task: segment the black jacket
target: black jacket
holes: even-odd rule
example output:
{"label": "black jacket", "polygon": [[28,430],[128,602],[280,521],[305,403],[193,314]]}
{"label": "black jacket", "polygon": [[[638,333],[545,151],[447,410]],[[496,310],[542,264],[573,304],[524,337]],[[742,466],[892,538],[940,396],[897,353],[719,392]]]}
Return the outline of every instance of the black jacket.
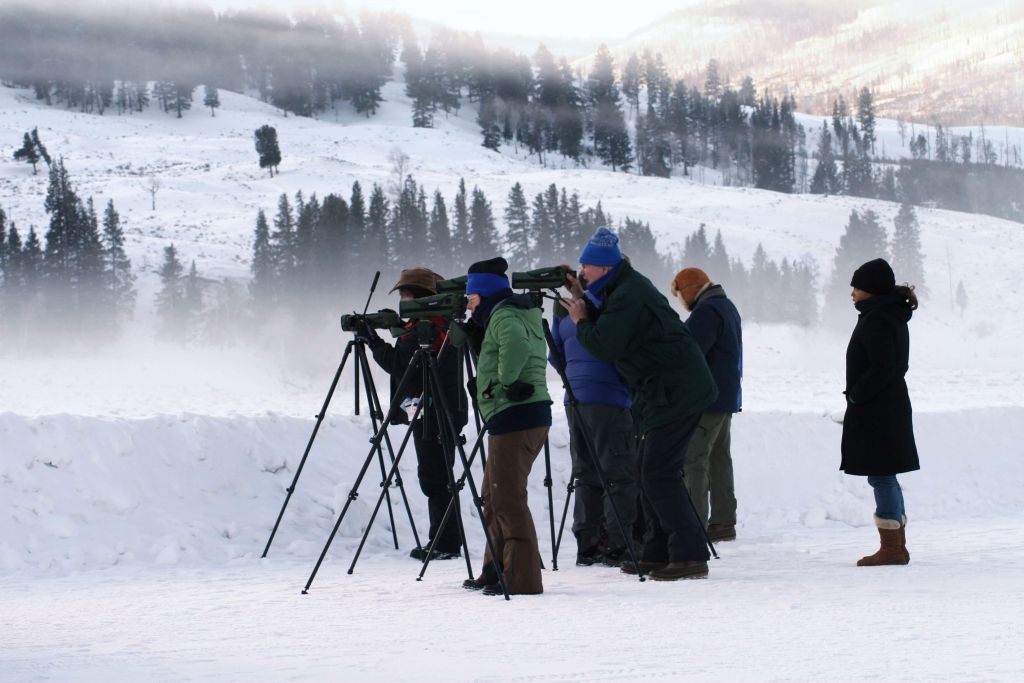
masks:
{"label": "black jacket", "polygon": [[706,412],[731,413],[740,412],[742,405],[741,387],[742,369],[742,338],[741,319],[738,311],[720,285],[713,285],[700,294],[686,322],[687,327],[704,354],[718,389],[718,397]]}
{"label": "black jacket", "polygon": [[[370,344],[371,351],[376,363],[390,375],[390,400],[394,400],[397,388],[418,346],[415,332],[411,324],[410,331],[397,339],[393,347],[379,338],[373,339]],[[453,419],[457,428],[464,426],[468,420],[468,404],[459,374],[459,354],[455,347],[448,345],[439,358],[438,368],[440,373],[446,402],[453,414]],[[421,396],[423,390],[422,373],[418,367],[409,378],[402,392],[402,398]],[[440,319],[433,319],[439,336],[432,347],[436,350],[441,346],[447,322]],[[408,424],[408,418],[404,410],[396,408],[392,420],[393,424]],[[385,407],[390,402],[384,402]]]}
{"label": "black jacket", "polygon": [[853,475],[891,475],[920,469],[912,422],[912,409],[905,380],[909,359],[909,334],[907,324],[913,312],[899,295],[889,294],[870,298],[855,304],[860,313],[847,350],[846,363],[846,393],[848,404],[843,425],[841,470]]}

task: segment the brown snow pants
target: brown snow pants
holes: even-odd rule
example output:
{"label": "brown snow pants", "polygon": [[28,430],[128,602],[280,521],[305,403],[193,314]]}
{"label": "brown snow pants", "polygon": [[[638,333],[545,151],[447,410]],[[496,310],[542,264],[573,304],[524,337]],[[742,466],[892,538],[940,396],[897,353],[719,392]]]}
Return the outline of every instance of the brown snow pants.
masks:
{"label": "brown snow pants", "polygon": [[[545,442],[549,427],[537,428],[488,436],[488,453],[482,487],[483,507],[486,525],[500,563],[510,594],[538,594],[543,592],[540,555],[535,527],[528,505],[527,483],[532,466]],[[485,551],[484,563],[491,563],[490,548]]]}

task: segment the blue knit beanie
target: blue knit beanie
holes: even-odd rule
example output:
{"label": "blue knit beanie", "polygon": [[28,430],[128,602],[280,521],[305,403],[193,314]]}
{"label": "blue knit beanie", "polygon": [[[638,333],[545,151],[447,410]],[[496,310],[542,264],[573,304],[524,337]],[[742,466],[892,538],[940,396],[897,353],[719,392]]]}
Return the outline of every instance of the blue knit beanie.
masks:
{"label": "blue knit beanie", "polygon": [[581,264],[600,266],[615,266],[623,259],[619,246],[619,237],[607,227],[600,227],[586,244],[579,258]]}
{"label": "blue knit beanie", "polygon": [[487,298],[499,292],[510,288],[510,283],[505,273],[508,267],[507,261],[502,256],[475,263],[470,266],[467,277],[466,290],[467,295],[477,294],[483,298]]}

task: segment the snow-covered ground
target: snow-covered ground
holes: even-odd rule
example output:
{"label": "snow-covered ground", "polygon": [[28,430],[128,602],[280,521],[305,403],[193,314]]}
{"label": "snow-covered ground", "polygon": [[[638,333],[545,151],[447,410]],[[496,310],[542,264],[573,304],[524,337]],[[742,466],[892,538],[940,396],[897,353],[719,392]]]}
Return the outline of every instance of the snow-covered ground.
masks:
{"label": "snow-covered ground", "polygon": [[[246,276],[254,212],[274,208],[279,192],[347,192],[353,181],[387,182],[391,149],[403,149],[419,182],[453,196],[459,176],[485,189],[499,216],[509,187],[518,180],[531,195],[554,181],[613,213],[650,221],[665,247],[703,224],[722,233],[731,252],[747,259],[761,241],[772,258],[809,256],[825,274],[851,209],[873,208],[888,222],[897,206],[857,198],[796,196],[618,174],[598,169],[543,168],[508,151],[496,155],[480,148],[472,111],[441,121],[435,130],[412,130],[400,88],[390,83],[381,115],[369,120],[344,114],[320,121],[289,117],[249,98],[224,92],[216,119],[197,109],[180,121],[160,113],[98,117],[42,107],[27,92],[0,87],[0,205],[19,226],[43,228],[45,178],[9,158],[22,133],[37,125],[52,154],[63,154],[81,194],[114,199],[128,228],[129,253],[140,272],[140,311],[125,339],[107,350],[0,358],[0,680],[635,680],[1020,680],[1024,549],[1024,425],[1021,284],[1024,280],[1024,228],[1006,220],[934,210],[919,210],[930,296],[913,320],[910,384],[923,470],[905,476],[911,566],[858,570],[852,563],[876,544],[867,483],[837,472],[840,428],[830,417],[841,406],[843,333],[748,324],[744,413],[735,420],[734,450],[740,509],[740,541],[722,545],[708,582],[638,583],[609,570],[575,568],[573,540],[566,539],[557,571],[545,571],[546,595],[493,601],[460,589],[465,564],[438,563],[417,583],[408,522],[395,507],[401,550],[394,550],[386,522],[379,518],[353,576],[345,573],[380,486],[372,468],[309,595],[298,594],[366,455],[370,421],[352,415],[350,380],[343,381],[267,561],[258,559],[346,341],[296,367],[249,348],[197,349],[152,343],[152,299],[161,249],[171,240],[210,277]],[[267,121],[276,125],[286,159],[273,180],[257,169],[250,132]],[[564,414],[557,409],[551,439],[556,511],[561,511],[569,464]],[[550,560],[547,500],[539,461],[529,489],[546,562]],[[423,532],[425,510],[411,453],[402,468],[413,516]],[[971,299],[963,316],[949,304],[948,285],[963,279]],[[164,183],[153,212],[141,183],[152,173]],[[482,544],[478,520],[466,514],[475,569]]]}

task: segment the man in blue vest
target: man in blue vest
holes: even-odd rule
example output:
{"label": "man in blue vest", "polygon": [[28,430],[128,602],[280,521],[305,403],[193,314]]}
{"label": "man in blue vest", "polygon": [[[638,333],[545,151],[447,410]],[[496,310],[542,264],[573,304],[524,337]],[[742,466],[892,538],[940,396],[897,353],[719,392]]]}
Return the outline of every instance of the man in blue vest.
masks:
{"label": "man in blue vest", "polygon": [[687,268],[675,275],[671,291],[690,313],[686,326],[704,354],[719,390],[717,400],[706,409],[688,446],[684,470],[687,486],[700,518],[707,526],[709,538],[713,541],[735,541],[736,507],[731,450],[731,417],[741,410],[742,348],[741,318],[735,306],[727,297],[721,285],[713,284],[703,269]]}

